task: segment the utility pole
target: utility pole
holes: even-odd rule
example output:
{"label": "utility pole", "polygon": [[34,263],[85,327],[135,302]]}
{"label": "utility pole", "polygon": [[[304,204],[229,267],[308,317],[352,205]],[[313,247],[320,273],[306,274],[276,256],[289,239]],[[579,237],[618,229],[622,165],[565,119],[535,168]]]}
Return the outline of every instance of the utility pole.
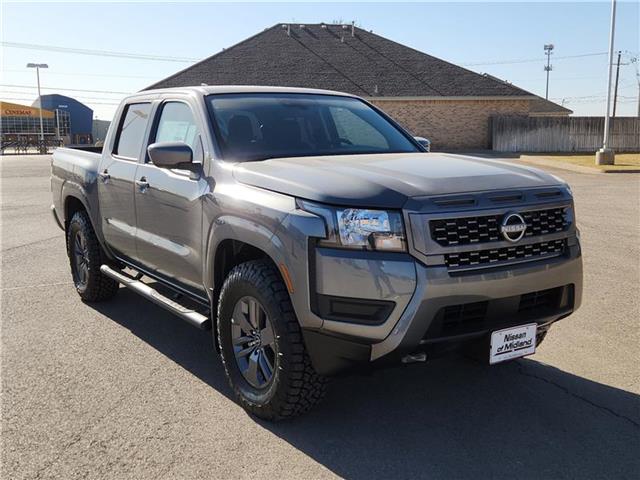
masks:
{"label": "utility pole", "polygon": [[544,47],[545,54],[547,57],[547,65],[543,68],[546,72],[546,90],[545,99],[547,99],[548,101],[549,87],[549,73],[552,69],[552,65],[550,63],[550,57],[554,48],[554,44],[545,44]]}
{"label": "utility pole", "polygon": [[615,156],[614,152],[609,147],[609,118],[611,102],[611,87],[613,60],[615,29],[616,0],[612,0],[611,9],[610,35],[609,42],[608,71],[607,98],[606,115],[604,121],[604,126],[603,145],[601,149],[596,152],[596,165],[610,165],[614,164]]}
{"label": "utility pole", "polygon": [[618,51],[617,64],[615,81],[614,94],[613,106],[612,121],[613,122],[616,116],[617,97],[618,91],[618,86],[619,74],[621,58],[621,51]]}
{"label": "utility pole", "polygon": [[638,107],[637,116],[640,117],[640,71],[638,71],[638,68],[636,63],[636,78],[638,85]]}
{"label": "utility pole", "polygon": [[26,67],[29,68],[35,68],[37,75],[37,86],[39,106],[40,133],[40,137],[41,145],[40,147],[41,153],[44,148],[44,132],[43,128],[42,107],[40,87],[40,83],[39,70],[41,68],[48,68],[48,65],[43,63],[39,64],[33,63],[28,63]]}

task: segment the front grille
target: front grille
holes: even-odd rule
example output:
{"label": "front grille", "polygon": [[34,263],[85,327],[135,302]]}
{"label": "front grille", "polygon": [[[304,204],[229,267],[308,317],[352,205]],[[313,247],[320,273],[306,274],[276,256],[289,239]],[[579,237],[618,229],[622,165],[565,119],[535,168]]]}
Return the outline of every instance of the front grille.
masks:
{"label": "front grille", "polygon": [[481,325],[485,318],[488,306],[488,301],[478,302],[445,307],[442,316],[442,332],[450,332],[458,330],[461,325],[468,327],[475,325]]}
{"label": "front grille", "polygon": [[452,305],[441,308],[437,313],[427,332],[423,338],[427,340],[436,341],[440,338],[456,336],[496,330],[535,321],[556,314],[561,314],[573,305],[571,298],[572,286],[569,285],[546,290],[531,292],[516,296],[471,303]]}
{"label": "front grille", "polygon": [[[432,220],[429,223],[431,238],[442,246],[454,246],[488,242],[503,240],[499,227],[505,214]],[[520,213],[527,225],[525,237],[550,234],[565,231],[570,224],[566,214],[567,206],[549,209],[530,211]]]}
{"label": "front grille", "polygon": [[477,267],[481,267],[506,261],[521,260],[534,260],[538,257],[549,256],[555,256],[564,254],[567,242],[565,238],[552,241],[492,249],[446,254],[445,257],[445,263],[448,268]]}
{"label": "front grille", "polygon": [[554,308],[558,306],[562,290],[558,288],[550,289],[528,293],[521,296],[519,304],[519,312],[533,311],[546,308]]}

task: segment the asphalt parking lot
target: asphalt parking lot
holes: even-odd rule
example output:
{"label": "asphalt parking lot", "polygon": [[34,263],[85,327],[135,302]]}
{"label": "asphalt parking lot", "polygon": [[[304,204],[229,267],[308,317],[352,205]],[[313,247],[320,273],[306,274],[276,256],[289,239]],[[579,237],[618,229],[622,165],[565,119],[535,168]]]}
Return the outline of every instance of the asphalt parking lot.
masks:
{"label": "asphalt parking lot", "polygon": [[113,302],[97,305],[82,304],[72,287],[62,234],[50,216],[49,157],[2,157],[2,322],[1,326],[2,426],[2,479],[71,478],[111,479],[128,478],[352,478],[637,478],[640,473],[640,176],[633,174],[584,174],[556,171],[573,186],[584,250],[585,286],[583,309],[556,325],[535,356],[491,368],[466,359],[451,359],[332,381],[325,403],[306,416],[288,423],[269,424],[248,416],[233,400],[207,332],[201,332],[124,289]]}

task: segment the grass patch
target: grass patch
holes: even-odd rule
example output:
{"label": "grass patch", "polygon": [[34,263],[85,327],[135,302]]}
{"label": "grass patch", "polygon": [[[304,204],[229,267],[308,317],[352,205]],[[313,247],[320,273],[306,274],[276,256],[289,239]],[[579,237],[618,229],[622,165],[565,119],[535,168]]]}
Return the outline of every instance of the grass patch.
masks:
{"label": "grass patch", "polygon": [[595,160],[595,153],[593,154],[528,154],[528,156],[544,159],[554,162],[563,163],[588,167],[604,171],[611,171],[640,170],[640,153],[620,153],[615,155],[615,165],[596,165]]}

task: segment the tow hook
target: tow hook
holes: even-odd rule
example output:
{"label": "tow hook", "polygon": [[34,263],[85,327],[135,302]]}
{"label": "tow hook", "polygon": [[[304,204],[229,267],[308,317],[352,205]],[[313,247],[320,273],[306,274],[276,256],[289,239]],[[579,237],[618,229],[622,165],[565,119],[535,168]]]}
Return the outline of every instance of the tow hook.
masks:
{"label": "tow hook", "polygon": [[409,354],[403,357],[402,356],[401,362],[405,364],[415,363],[420,362],[426,362],[427,358],[427,357],[426,353],[422,352],[418,352],[418,353]]}

